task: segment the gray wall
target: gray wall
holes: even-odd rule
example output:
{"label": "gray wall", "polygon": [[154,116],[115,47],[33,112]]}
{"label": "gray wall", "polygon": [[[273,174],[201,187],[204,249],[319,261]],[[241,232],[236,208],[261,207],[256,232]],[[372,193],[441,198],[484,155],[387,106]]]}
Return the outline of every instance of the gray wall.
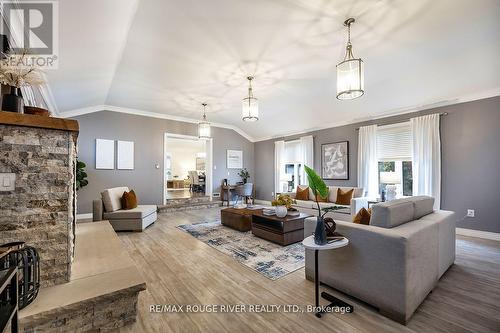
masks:
{"label": "gray wall", "polygon": [[[197,125],[189,123],[153,118],[105,111],[74,117],[80,124],[80,134],[78,139],[79,159],[87,164],[87,169],[89,185],[77,192],[78,214],[90,213],[92,209],[92,200],[100,197],[100,192],[107,188],[118,186],[127,186],[135,190],[141,203],[162,204],[163,196],[163,144],[165,132],[188,135],[197,135]],[[213,177],[213,189],[218,193],[222,179],[227,178],[232,184],[240,180],[237,170],[226,168],[226,149],[243,150],[243,159],[244,167],[248,169],[253,180],[254,176],[254,144],[249,141],[231,129],[212,127],[214,164]],[[131,141],[135,141],[135,170],[95,170],[95,138]],[[157,163],[161,166],[158,170],[154,168]]]}
{"label": "gray wall", "polygon": [[[349,140],[349,180],[341,181],[325,181],[329,184],[353,186],[357,185],[357,157],[358,127],[371,124],[386,124],[404,121],[415,116],[433,113],[448,112],[448,115],[441,118],[442,162],[442,181],[441,208],[457,212],[458,227],[494,232],[500,232],[500,221],[498,217],[496,205],[500,204],[500,138],[500,96],[476,101],[431,109],[393,117],[311,132],[314,137],[314,167],[319,173],[320,165],[321,144]],[[274,186],[274,141],[284,138],[274,139],[255,143],[256,170],[255,170],[257,198],[270,201]],[[476,218],[462,218],[468,209],[475,209]],[[291,136],[283,139],[288,140],[296,138]]]}

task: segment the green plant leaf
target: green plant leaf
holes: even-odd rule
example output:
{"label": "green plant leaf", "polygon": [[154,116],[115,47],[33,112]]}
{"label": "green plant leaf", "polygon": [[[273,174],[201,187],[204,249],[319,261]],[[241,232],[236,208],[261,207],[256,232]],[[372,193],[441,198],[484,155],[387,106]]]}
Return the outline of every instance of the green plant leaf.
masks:
{"label": "green plant leaf", "polygon": [[312,190],[315,195],[319,194],[322,198],[326,198],[328,195],[328,189],[326,185],[319,175],[312,169],[308,166],[304,166],[308,178],[309,186]]}

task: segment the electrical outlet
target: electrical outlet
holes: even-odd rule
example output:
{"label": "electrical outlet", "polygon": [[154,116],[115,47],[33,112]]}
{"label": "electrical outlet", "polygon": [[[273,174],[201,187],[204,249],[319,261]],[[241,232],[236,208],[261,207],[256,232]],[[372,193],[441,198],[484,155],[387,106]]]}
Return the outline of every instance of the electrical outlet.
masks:
{"label": "electrical outlet", "polygon": [[475,217],[475,210],[471,209],[468,209],[467,212],[467,217]]}
{"label": "electrical outlet", "polygon": [[0,173],[0,191],[13,191],[15,190],[15,186],[16,174],[12,173]]}

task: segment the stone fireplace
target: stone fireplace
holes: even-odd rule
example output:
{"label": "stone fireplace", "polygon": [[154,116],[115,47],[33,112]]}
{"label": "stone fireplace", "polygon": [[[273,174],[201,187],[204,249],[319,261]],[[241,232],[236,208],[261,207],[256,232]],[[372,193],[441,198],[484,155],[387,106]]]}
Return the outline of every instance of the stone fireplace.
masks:
{"label": "stone fireplace", "polygon": [[0,244],[16,241],[23,241],[37,249],[40,255],[41,279],[42,288],[67,282],[70,280],[74,248],[75,202],[74,174],[76,158],[76,145],[78,133],[78,123],[73,120],[0,112]]}

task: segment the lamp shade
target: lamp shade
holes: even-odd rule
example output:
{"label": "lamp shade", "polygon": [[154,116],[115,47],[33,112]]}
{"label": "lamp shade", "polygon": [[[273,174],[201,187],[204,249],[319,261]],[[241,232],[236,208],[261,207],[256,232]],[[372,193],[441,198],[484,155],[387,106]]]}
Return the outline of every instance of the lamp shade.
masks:
{"label": "lamp shade", "polygon": [[337,72],[337,99],[341,100],[345,100],[352,99],[362,96],[364,93],[364,78],[363,61],[360,59],[349,59],[344,61],[343,61],[336,66]]}
{"label": "lamp shade", "polygon": [[242,104],[242,120],[245,121],[253,122],[258,120],[259,118],[258,102],[257,98],[251,97],[247,97],[243,99]]}
{"label": "lamp shade", "polygon": [[387,184],[400,184],[401,182],[401,174],[397,172],[380,172],[380,183]]}
{"label": "lamp shade", "polygon": [[203,121],[198,124],[198,134],[199,138],[207,138],[207,139],[211,137],[211,127],[209,122]]}
{"label": "lamp shade", "polygon": [[198,123],[198,137],[200,138],[209,139],[211,136],[211,128],[210,124],[207,120],[206,115],[206,108],[207,104],[206,103],[202,103],[203,109],[203,116],[202,121]]}

